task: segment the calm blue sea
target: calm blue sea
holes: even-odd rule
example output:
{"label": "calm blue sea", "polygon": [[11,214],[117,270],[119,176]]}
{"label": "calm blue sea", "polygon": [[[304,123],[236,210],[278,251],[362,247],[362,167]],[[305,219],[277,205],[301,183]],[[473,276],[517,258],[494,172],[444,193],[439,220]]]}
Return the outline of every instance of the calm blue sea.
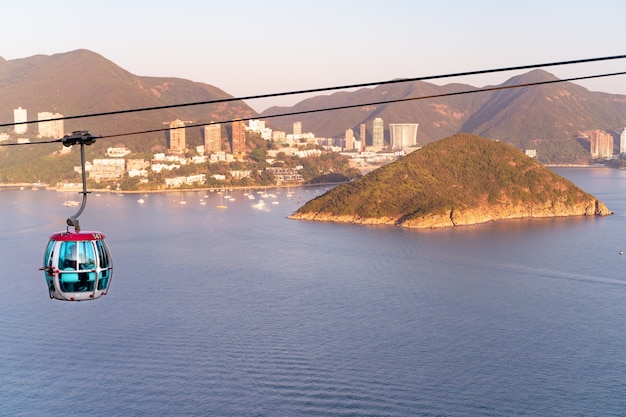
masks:
{"label": "calm blue sea", "polygon": [[606,203],[616,213],[609,217],[510,221],[462,228],[423,231],[296,221],[286,218],[305,201],[326,190],[322,188],[297,188],[289,198],[286,189],[270,189],[279,205],[253,191],[254,201],[238,190],[222,210],[217,193],[194,192],[140,195],[92,194],[80,221],[83,229],[103,231],[114,258],[114,274],[109,294],[99,300],[77,303],[50,300],[40,267],[49,234],[64,229],[65,221],[77,209],[61,205],[67,199],[79,200],[80,194],[30,190],[0,191],[0,416],[617,416],[626,415],[626,256],[619,253],[626,250],[626,171],[603,169],[557,169],[559,173]]}

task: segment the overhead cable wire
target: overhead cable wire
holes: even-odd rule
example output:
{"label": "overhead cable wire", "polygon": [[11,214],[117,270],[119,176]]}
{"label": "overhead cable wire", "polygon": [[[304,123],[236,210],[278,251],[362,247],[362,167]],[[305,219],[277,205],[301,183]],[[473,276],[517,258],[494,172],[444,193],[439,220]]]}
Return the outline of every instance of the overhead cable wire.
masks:
{"label": "overhead cable wire", "polygon": [[626,55],[614,55],[609,56],[561,61],[487,69],[418,77],[410,78],[402,78],[384,81],[372,82],[338,86],[317,88],[302,90],[237,97],[166,105],[94,113],[66,116],[55,118],[28,121],[16,123],[1,123],[0,127],[4,127],[13,126],[17,124],[28,124],[51,121],[70,120],[83,118],[107,116],[131,113],[170,109],[175,108],[231,102],[238,101],[248,101],[253,100],[304,94],[317,93],[338,90],[343,90],[392,84],[450,78],[494,73],[550,67],[625,59]]}
{"label": "overhead cable wire", "polygon": [[[448,97],[485,92],[489,92],[534,86],[568,82],[623,75],[626,75],[626,71],[574,77],[563,79],[557,79],[510,85],[505,85],[475,89],[465,90],[439,94],[395,99],[330,107],[290,112],[264,116],[263,118],[272,118],[292,116],[313,113],[342,110],[361,107],[381,105],[421,100]],[[206,126],[210,125],[257,119],[259,117],[254,117],[230,119],[221,121],[216,121],[197,123],[171,128],[162,128],[98,136],[97,139],[107,139],[144,134],[164,132],[172,130]],[[63,139],[55,139],[46,141],[19,143],[0,144],[0,146],[7,146],[28,145],[58,143],[63,141]]]}

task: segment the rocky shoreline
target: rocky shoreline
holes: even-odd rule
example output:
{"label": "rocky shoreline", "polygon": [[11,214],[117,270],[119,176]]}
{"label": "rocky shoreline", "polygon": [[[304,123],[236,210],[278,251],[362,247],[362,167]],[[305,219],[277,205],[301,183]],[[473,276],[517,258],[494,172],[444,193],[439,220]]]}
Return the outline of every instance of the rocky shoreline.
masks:
{"label": "rocky shoreline", "polygon": [[300,212],[295,213],[288,218],[292,219],[367,225],[393,225],[406,228],[417,229],[431,229],[482,224],[497,221],[530,218],[544,218],[582,216],[604,216],[613,214],[604,203],[596,199],[590,199],[569,207],[563,204],[526,207],[522,206],[500,206],[476,208],[463,210],[452,210],[440,215],[433,214],[405,219],[389,217],[371,218],[362,218],[356,215],[333,215],[328,213]]}

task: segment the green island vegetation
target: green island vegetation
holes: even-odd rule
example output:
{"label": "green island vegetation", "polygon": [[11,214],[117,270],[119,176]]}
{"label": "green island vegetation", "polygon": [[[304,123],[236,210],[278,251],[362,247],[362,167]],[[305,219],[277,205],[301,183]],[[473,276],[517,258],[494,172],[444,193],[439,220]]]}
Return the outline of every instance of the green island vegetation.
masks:
{"label": "green island vegetation", "polygon": [[514,147],[503,142],[486,139],[472,134],[458,134],[429,144],[397,161],[380,168],[355,181],[338,186],[302,206],[292,217],[297,218],[312,218],[305,215],[315,213],[338,217],[345,216],[362,219],[396,219],[397,223],[428,215],[443,215],[452,211],[496,206],[501,204],[531,207],[535,205],[545,207],[546,201],[571,206],[593,197]]}

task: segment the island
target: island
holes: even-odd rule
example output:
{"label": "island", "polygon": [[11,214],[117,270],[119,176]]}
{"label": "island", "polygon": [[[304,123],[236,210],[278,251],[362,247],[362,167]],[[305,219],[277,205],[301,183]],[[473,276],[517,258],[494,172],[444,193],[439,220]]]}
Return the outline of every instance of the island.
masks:
{"label": "island", "polygon": [[354,181],[342,184],[308,202],[288,218],[294,219],[363,224],[376,224],[395,225],[408,228],[437,228],[478,224],[507,219],[549,217],[611,215],[611,211],[603,203],[574,184],[507,143],[470,134],[461,133],[427,145],[388,165],[381,167]]}

